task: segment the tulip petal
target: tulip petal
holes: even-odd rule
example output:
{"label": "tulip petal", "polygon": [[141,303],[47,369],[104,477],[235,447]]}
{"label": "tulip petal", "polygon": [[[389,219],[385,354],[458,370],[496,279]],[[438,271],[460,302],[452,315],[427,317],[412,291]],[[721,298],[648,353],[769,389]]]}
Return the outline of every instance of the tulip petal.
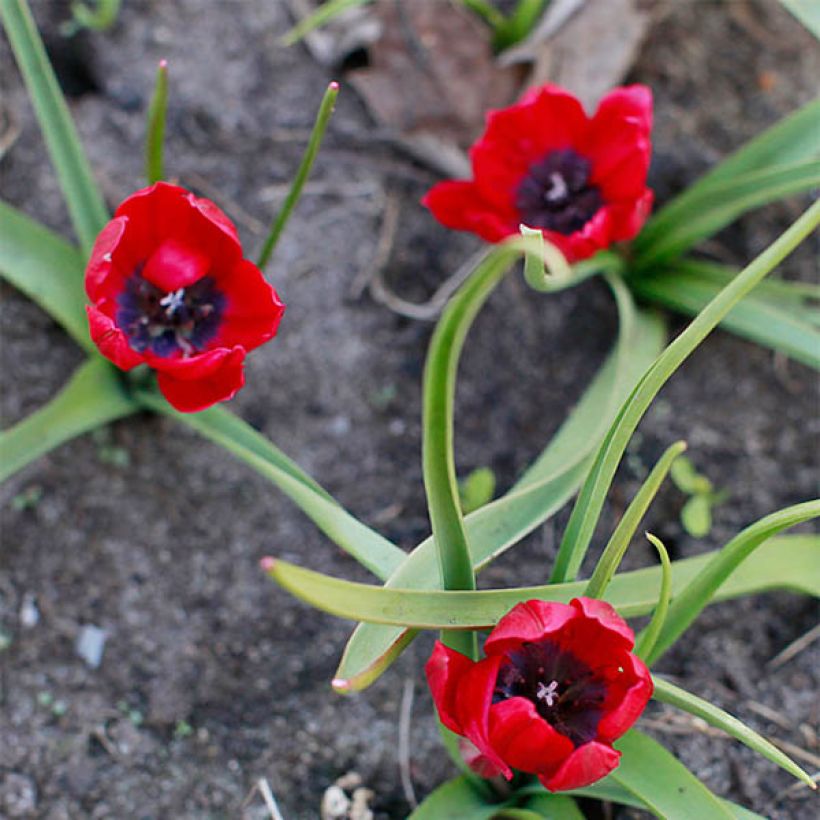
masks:
{"label": "tulip petal", "polygon": [[526,772],[538,774],[554,773],[558,767],[575,749],[571,740],[558,732],[538,714],[533,703],[523,697],[514,697],[492,705],[490,710],[489,735],[491,745],[498,755],[512,767]]}
{"label": "tulip petal", "polygon": [[170,238],[163,241],[151,254],[142,272],[144,278],[165,292],[170,292],[190,286],[201,278],[208,272],[211,262],[205,254],[175,238]]}
{"label": "tulip petal", "polygon": [[245,350],[238,346],[230,350],[222,348],[186,359],[160,359],[154,363],[158,371],[157,377],[160,390],[172,406],[180,412],[198,412],[218,402],[231,399],[244,384],[244,366]]}
{"label": "tulip petal", "polygon": [[122,370],[128,371],[145,362],[145,357],[131,348],[125,335],[111,318],[97,306],[87,305],[86,310],[89,322],[89,327],[91,339],[97,346],[102,354]]}
{"label": "tulip petal", "polygon": [[531,600],[516,605],[510,612],[501,619],[485,641],[484,650],[488,656],[503,655],[508,649],[516,647],[525,641],[535,642],[555,633],[564,628],[566,624],[577,617],[577,612],[573,607],[560,603]]}
{"label": "tulip petal", "polygon": [[576,748],[558,769],[555,773],[550,776],[538,777],[542,784],[551,792],[563,791],[585,787],[603,778],[617,767],[620,759],[620,753],[611,747],[602,743],[592,741]]}
{"label": "tulip petal", "polygon": [[644,710],[653,693],[654,687],[649,670],[641,660],[630,653],[624,653],[621,666],[624,670],[619,677],[623,680],[612,680],[608,686],[610,692],[615,693],[626,687],[620,696],[620,702],[605,704],[602,717],[598,725],[597,732],[598,739],[607,742],[612,742],[624,734],[637,720]]}
{"label": "tulip petal", "polygon": [[477,234],[489,242],[498,242],[510,235],[518,233],[518,218],[512,210],[499,212],[498,208],[484,200],[474,181],[445,181],[434,186],[422,200],[422,204],[430,210],[439,222],[450,229],[469,231]]}
{"label": "tulip petal", "polygon": [[267,282],[259,269],[251,261],[243,260],[234,266],[226,280],[223,289],[226,301],[222,317],[222,324],[216,342],[225,346],[241,345],[247,350],[254,349],[275,336],[280,322],[285,310],[285,306],[274,288]]}
{"label": "tulip petal", "polygon": [[459,696],[459,689],[461,681],[474,662],[462,654],[448,647],[439,641],[436,641],[433,651],[425,667],[425,671],[432,697],[442,723],[449,729],[458,734],[464,734],[456,712],[455,704]]}
{"label": "tulip petal", "polygon": [[113,255],[120,243],[128,222],[127,218],[123,217],[111,220],[103,229],[97,237],[93,246],[85,274],[85,287],[89,300],[94,303],[106,298],[115,298],[116,294],[121,290],[124,278],[114,267]]}
{"label": "tulip petal", "polygon": [[634,645],[634,632],[626,622],[608,602],[601,600],[583,597],[572,599],[570,605],[586,618],[596,620],[603,628],[620,636],[624,639],[627,649],[631,649]]}

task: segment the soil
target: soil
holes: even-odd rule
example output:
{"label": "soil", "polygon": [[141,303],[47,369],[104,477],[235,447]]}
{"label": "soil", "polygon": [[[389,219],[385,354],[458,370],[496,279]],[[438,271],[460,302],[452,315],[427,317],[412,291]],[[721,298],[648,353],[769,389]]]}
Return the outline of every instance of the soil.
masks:
{"label": "soil", "polygon": [[[453,773],[437,739],[421,668],[433,638],[424,635],[373,688],[352,697],[336,696],[328,685],[351,625],[310,609],[270,583],[257,568],[260,556],[272,554],[346,578],[372,580],[264,479],[185,427],[145,414],[68,443],[17,474],[2,488],[3,548],[0,570],[0,629],[9,646],[0,652],[0,817],[77,818],[257,818],[269,816],[253,784],[265,777],[287,818],[317,818],[323,791],[352,770],[372,792],[376,818],[403,818],[410,810],[400,782],[397,740],[400,702],[408,680],[416,693],[409,769],[419,798]],[[357,276],[373,262],[386,196],[398,199],[401,221],[386,273],[390,286],[407,298],[423,300],[479,246],[476,240],[441,229],[416,202],[436,177],[393,147],[352,92],[344,89],[311,184],[268,270],[289,308],[277,340],[249,357],[248,384],[230,406],[294,457],[351,511],[408,549],[428,533],[420,468],[419,380],[432,324],[405,319],[350,291]],[[58,43],[72,110],[110,205],[142,185],[142,126],[156,62],[169,59],[172,83],[166,159],[170,175],[219,202],[235,220],[252,257],[297,163],[328,75],[301,47],[284,49],[277,40],[291,23],[283,3],[267,1],[131,0],[112,31],[62,42],[55,30],[68,4],[34,0],[35,13],[53,45]],[[709,338],[675,377],[645,420],[615,485],[602,532],[607,532],[646,469],[672,440],[687,438],[695,464],[731,497],[716,510],[713,532],[698,542],[677,523],[683,496],[671,486],[662,491],[646,523],[682,556],[716,547],[757,517],[812,496],[818,427],[815,373],[719,331]],[[812,97],[820,71],[819,46],[776,1],[721,3],[690,1],[662,6],[630,79],[652,85],[658,111],[651,183],[663,201],[730,150]],[[606,353],[615,333],[613,305],[599,282],[551,297],[535,296],[513,275],[494,294],[473,330],[461,369],[457,405],[458,471],[489,465],[504,490],[544,445]],[[766,662],[816,623],[815,602],[780,592],[711,608],[660,666],[686,686],[801,751],[807,769],[817,769],[817,652],[809,648],[774,670]],[[645,725],[716,791],[774,819],[815,817],[817,806],[787,775],[743,747],[653,707]],[[16,423],[54,395],[83,356],[61,330],[31,302],[2,286],[2,424]],[[3,198],[68,236],[70,225],[25,92],[2,39],[3,109],[21,131],[0,165]],[[709,249],[722,258],[744,263],[794,220],[804,202],[767,207],[724,233]],[[482,583],[507,586],[543,578],[567,511],[487,571]],[[102,663],[93,669],[78,656],[74,642],[87,624],[107,632]],[[790,278],[816,275],[817,240],[795,253],[783,270]],[[634,547],[633,565],[652,560],[643,547]]]}

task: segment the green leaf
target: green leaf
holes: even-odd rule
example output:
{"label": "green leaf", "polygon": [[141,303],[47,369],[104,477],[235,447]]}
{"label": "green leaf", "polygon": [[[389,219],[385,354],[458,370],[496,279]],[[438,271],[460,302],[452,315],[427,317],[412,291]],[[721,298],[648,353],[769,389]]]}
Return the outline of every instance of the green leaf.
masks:
{"label": "green leaf", "polygon": [[660,818],[673,818],[677,820],[716,820],[735,817],[734,812],[716,796],[663,746],[640,732],[633,729],[613,744],[622,754],[620,766],[608,776],[614,783],[634,795]]}
{"label": "green leaf", "polygon": [[411,813],[408,820],[466,820],[491,820],[504,804],[491,804],[472,784],[466,777],[462,776],[446,782],[437,788]]}
{"label": "green leaf", "polygon": [[169,416],[191,428],[233,453],[271,481],[295,503],[331,540],[383,581],[403,563],[406,553],[347,512],[322,488],[278,448],[240,419],[222,407],[214,407],[199,413],[178,413],[156,391],[140,390],[135,394],[143,405],[155,411]]}
{"label": "green leaf", "polygon": [[588,583],[583,594],[590,598],[601,598],[620,564],[639,525],[675,460],[686,448],[685,442],[679,441],[668,448],[653,469],[631,502],[618,524],[602,554]]}
{"label": "green leaf", "polygon": [[[811,501],[789,507],[771,514],[744,529],[720,550],[701,571],[674,599],[655,647],[647,657],[647,663],[652,664],[669,648],[692,623],[723,583],[743,562],[748,561],[751,554],[773,536],[785,529],[820,516],[820,501]],[[820,573],[820,561],[816,560],[809,572],[810,577],[817,578]]]}
{"label": "green leaf", "polygon": [[104,31],[112,27],[116,21],[120,8],[120,0],[94,0],[96,8],[92,10],[86,3],[79,0],[74,0],[71,4],[72,19],[61,25],[60,29],[63,36],[72,36],[78,31],[84,28],[99,31]]}
{"label": "green leaf", "polygon": [[526,38],[537,24],[547,5],[548,0],[520,0],[508,18],[499,25],[495,26],[494,46],[496,50],[503,50],[517,43]]}
{"label": "green leaf", "polygon": [[331,82],[325,92],[306,148],[287,196],[274,220],[259,256],[257,264],[260,269],[264,270],[294,209],[298,202],[305,184],[310,174],[332,114],[339,91],[339,83]]}
{"label": "green leaf", "polygon": [[148,108],[146,134],[145,156],[146,170],[146,178],[149,185],[156,183],[164,178],[163,163],[163,148],[168,98],[168,77],[167,62],[163,58],[158,65],[154,91]]}
{"label": "green leaf", "polygon": [[657,551],[661,564],[661,582],[657,605],[650,622],[641,634],[640,640],[636,641],[635,654],[643,659],[651,652],[663,627],[668,611],[672,593],[672,566],[666,548],[661,540],[647,532],[647,538]]}
{"label": "green leaf", "polygon": [[808,191],[820,184],[820,161],[815,160],[784,166],[780,165],[753,171],[721,181],[701,190],[699,196],[691,196],[671,214],[665,210],[652,220],[636,241],[636,269],[654,269],[658,264],[680,255],[701,241],[715,234],[746,212],[791,195]]}
{"label": "green leaf", "polygon": [[466,515],[485,505],[491,501],[495,492],[496,480],[495,475],[489,467],[482,467],[472,471],[464,478],[459,481],[459,493],[462,512]]}
{"label": "green leaf", "polygon": [[668,379],[736,304],[820,224],[820,200],[814,204],[773,243],[731,281],[663,352],[649,368],[623,406],[599,450],[592,468],[577,499],[561,543],[552,576],[553,583],[575,578],[582,563],[599,518],[604,501],[616,469],[634,431],[653,400]]}
{"label": "green leaf", "polygon": [[89,352],[97,352],[89,336],[83,288],[84,262],[79,251],[56,234],[5,203],[0,202],[0,275],[41,307],[66,330],[79,345]]}
{"label": "green leaf", "polygon": [[670,476],[677,487],[683,492],[689,494],[695,493],[699,476],[690,459],[684,456],[681,456],[673,462],[670,472]]}
{"label": "green leaf", "polygon": [[[615,353],[609,357],[575,408],[546,449],[504,498],[498,499],[466,517],[465,524],[475,570],[479,569],[532,530],[565,504],[577,488],[589,467],[592,452],[614,414],[615,409],[664,344],[664,327],[658,316],[640,311],[631,323],[626,311],[631,302],[627,295],[619,301],[621,332],[632,326],[632,332],[617,344]],[[363,688],[376,679],[412,640],[413,634],[399,628],[361,623],[350,638],[336,676],[335,686],[341,691]],[[401,569],[388,580],[387,587],[432,588],[441,586],[432,539],[428,538],[410,554]]]}
{"label": "green leaf", "polygon": [[[816,369],[820,369],[820,332],[815,325],[815,309],[807,301],[819,296],[801,283],[781,282],[764,282],[737,304],[720,323],[723,328],[745,338],[775,350]],[[736,274],[735,270],[718,264],[686,259],[652,273],[635,277],[629,282],[638,296],[685,314],[696,315]]]}
{"label": "green leaf", "polygon": [[[270,559],[265,566],[269,576],[291,593],[317,608],[343,618],[417,629],[489,630],[517,603],[532,599],[566,603],[584,593],[585,581],[505,589],[470,591],[453,591],[393,588],[352,582],[317,572],[280,560]],[[816,559],[820,538],[808,536],[807,540],[788,541],[774,539],[745,562],[713,593],[715,601],[778,588],[794,589],[809,594],[820,595],[820,568]],[[604,596],[624,617],[636,617],[650,613],[661,597],[662,569],[656,566],[615,575]],[[672,562],[671,595],[674,602],[711,561],[720,559],[721,551]],[[335,681],[334,686],[343,690],[343,681]]]}
{"label": "green leaf", "polygon": [[0,13],[10,42],[28,90],[76,232],[84,252],[89,253],[98,234],[109,218],[108,213],[83,150],[69,112],[28,6],[25,0],[4,0],[0,5]]}
{"label": "green leaf", "polygon": [[346,10],[371,2],[371,0],[329,0],[317,8],[316,11],[306,17],[284,35],[281,40],[283,45],[290,46],[297,43],[312,31],[324,25]]}
{"label": "green leaf", "polygon": [[107,361],[95,356],[79,367],[66,386],[45,406],[12,427],[0,433],[0,481],[4,480],[43,454],[74,437],[137,411],[140,407],[125,392],[120,373]]}
{"label": "green leaf", "polygon": [[705,537],[710,532],[712,524],[711,509],[711,504],[708,496],[700,495],[695,495],[687,501],[681,511],[681,523],[688,534],[696,538]]}
{"label": "green leaf", "polygon": [[654,688],[653,698],[658,701],[676,707],[705,721],[710,725],[723,731],[780,767],[812,788],[816,788],[812,777],[768,740],[747,726],[740,720],[705,700],[692,694],[662,678],[653,676]]}

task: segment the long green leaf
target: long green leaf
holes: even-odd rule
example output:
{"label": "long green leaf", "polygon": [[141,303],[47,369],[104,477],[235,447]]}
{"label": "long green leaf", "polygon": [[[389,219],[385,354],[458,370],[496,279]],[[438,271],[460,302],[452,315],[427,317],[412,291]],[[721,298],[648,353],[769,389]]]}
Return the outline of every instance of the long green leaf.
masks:
{"label": "long green leaf", "polygon": [[660,560],[661,574],[661,582],[657,605],[654,611],[650,622],[642,632],[639,640],[636,641],[634,652],[639,658],[645,659],[654,647],[667,616],[672,593],[672,565],[666,548],[662,541],[647,531],[647,538],[657,551]]}
{"label": "long green leaf", "polygon": [[663,212],[650,222],[636,241],[635,250],[636,257],[635,266],[639,269],[651,269],[666,260],[678,256],[702,240],[713,235],[747,211],[794,194],[810,190],[820,184],[820,161],[815,160],[760,169],[726,179],[703,188],[698,196],[690,195],[685,202],[685,208],[679,205],[672,213]]}
{"label": "long green leaf", "polygon": [[146,178],[149,186],[164,179],[163,159],[164,139],[168,98],[168,76],[167,61],[163,59],[158,66],[154,91],[149,105],[146,128],[145,159]]}
{"label": "long green leaf", "polygon": [[679,820],[716,820],[735,817],[734,812],[716,796],[663,746],[640,732],[633,729],[613,744],[622,754],[620,766],[608,776],[617,785],[636,796],[658,817]]}
{"label": "long green leaf", "polygon": [[311,32],[329,22],[336,16],[349,9],[371,2],[371,0],[326,0],[311,14],[306,17],[284,35],[281,40],[282,44],[286,46],[294,45]]}
{"label": "long green leaf", "polygon": [[[678,638],[692,623],[722,584],[752,553],[772,537],[785,529],[820,516],[820,500],[792,506],[769,515],[746,528],[731,540],[673,600],[663,627],[652,652],[647,655],[647,662],[652,665]],[[820,572],[820,551],[816,551],[814,565],[809,571],[815,578]]]}
{"label": "long green leaf", "polygon": [[636,248],[645,249],[663,234],[666,229],[684,222],[691,216],[696,216],[710,189],[740,176],[762,170],[773,170],[779,167],[805,162],[820,157],[820,98],[810,103],[776,124],[732,154],[659,211],[647,224],[635,242]]}
{"label": "long green leaf", "polygon": [[[778,288],[764,289],[765,281],[737,304],[720,323],[722,327],[740,336],[786,354],[792,358],[816,369],[820,369],[820,332],[812,322],[812,308],[803,305],[802,300],[814,294],[806,293],[804,285],[781,281]],[[633,277],[630,283],[638,296],[690,315],[695,315],[736,275],[736,271],[721,265],[693,260],[682,260],[650,274]]]}
{"label": "long green leaf", "polygon": [[660,677],[655,676],[653,698],[658,701],[678,708],[704,720],[710,725],[723,731],[780,767],[799,780],[815,789],[815,785],[811,776],[769,741],[738,719],[707,701],[683,689]]}
{"label": "long green leaf", "polygon": [[668,379],[737,303],[746,295],[804,239],[820,224],[820,201],[813,204],[796,222],[728,284],[662,353],[647,371],[623,406],[599,450],[594,464],[578,497],[562,540],[552,576],[553,582],[561,582],[575,577],[581,565],[598,521],[603,504],[617,466],[635,429],[654,398]]}
{"label": "long green leaf", "polygon": [[817,40],[820,40],[820,5],[814,0],[781,0],[782,4],[812,33]]}
{"label": "long green leaf", "polygon": [[44,309],[52,318],[59,322],[79,345],[89,352],[97,351],[90,339],[84,304],[83,282],[84,262],[79,251],[56,234],[5,203],[0,202],[0,275]]}
{"label": "long green leaf", "polygon": [[[490,629],[517,603],[532,599],[566,602],[585,593],[585,582],[576,582],[516,588],[473,591],[398,589],[352,582],[310,570],[284,561],[269,559],[266,569],[271,578],[296,596],[317,608],[343,618],[420,629]],[[820,568],[817,559],[820,537],[803,537],[796,540],[773,539],[751,556],[717,588],[710,600],[722,600],[778,588],[791,589],[820,597]],[[648,614],[657,605],[662,581],[661,567],[654,567],[616,574],[603,596],[626,618]],[[674,602],[710,564],[721,557],[719,551],[671,563],[671,595]]]}
{"label": "long green leaf", "polygon": [[491,820],[504,804],[490,804],[478,790],[473,786],[468,778],[462,776],[446,782],[437,788],[409,815],[408,820],[479,820]]}
{"label": "long green leaf", "polygon": [[648,476],[623,515],[604,550],[583,593],[585,597],[598,598],[602,596],[615,573],[639,525],[675,460],[686,448],[685,442],[679,441],[668,448]]}
{"label": "long green leaf", "polygon": [[[464,519],[475,570],[479,569],[532,530],[565,504],[576,490],[591,463],[591,455],[619,404],[663,346],[665,331],[662,321],[654,314],[639,312],[632,323],[622,314],[621,328],[633,325],[633,332],[628,340],[620,341],[571,414],[543,453],[506,496],[483,507]],[[413,638],[413,633],[398,628],[365,623],[358,626],[349,640],[334,683],[341,692],[367,687],[394,660]],[[388,580],[387,586],[399,588],[435,588],[441,585],[432,538],[428,538],[410,554],[401,569]],[[619,300],[621,310],[632,302]]]}
{"label": "long green leaf", "polygon": [[120,373],[108,362],[97,356],[82,364],[64,388],[46,405],[25,419],[0,434],[0,481],[4,480],[40,456],[70,439],[139,410],[139,405],[128,396],[124,389]]}
{"label": "long green leaf", "polygon": [[61,92],[27,3],[23,0],[1,0],[0,13],[10,42],[31,98],[50,155],[57,174],[74,228],[85,252],[89,253],[96,237],[108,219],[108,213],[83,150],[64,98]]}
{"label": "long green leaf", "polygon": [[264,437],[255,432],[246,423],[223,408],[215,407],[199,413],[189,414],[176,412],[157,392],[143,390],[136,393],[141,403],[155,411],[169,416],[186,425],[233,453],[270,480],[296,504],[330,539],[378,577],[383,580],[398,568],[406,557],[406,553],[358,520],[339,505],[290,459]]}

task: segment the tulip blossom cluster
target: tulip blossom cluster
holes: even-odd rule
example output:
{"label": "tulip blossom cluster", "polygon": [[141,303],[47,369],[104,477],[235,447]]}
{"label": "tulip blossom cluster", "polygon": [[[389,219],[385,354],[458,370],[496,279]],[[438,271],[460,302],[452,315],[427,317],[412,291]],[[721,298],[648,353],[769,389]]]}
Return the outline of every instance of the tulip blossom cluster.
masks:
{"label": "tulip blossom cluster", "polygon": [[621,754],[610,745],[631,727],[643,711],[654,689],[648,668],[632,652],[635,634],[608,603],[588,598],[577,598],[566,604],[533,600],[517,605],[501,619],[484,643],[486,657],[476,663],[438,641],[425,670],[440,720],[449,729],[467,739],[476,748],[466,757],[473,770],[485,777],[501,774],[510,780],[513,768],[535,774],[550,792],[580,788],[598,780],[616,768]]}
{"label": "tulip blossom cluster", "polygon": [[159,390],[178,411],[194,412],[231,397],[243,386],[245,353],[275,336],[285,306],[254,264],[244,258],[235,226],[217,206],[175,185],[159,182],[130,196],[117,208],[114,217],[97,237],[86,272],[86,291],[91,303],[87,308],[92,339],[104,356],[126,372],[144,363],[157,372]]}

